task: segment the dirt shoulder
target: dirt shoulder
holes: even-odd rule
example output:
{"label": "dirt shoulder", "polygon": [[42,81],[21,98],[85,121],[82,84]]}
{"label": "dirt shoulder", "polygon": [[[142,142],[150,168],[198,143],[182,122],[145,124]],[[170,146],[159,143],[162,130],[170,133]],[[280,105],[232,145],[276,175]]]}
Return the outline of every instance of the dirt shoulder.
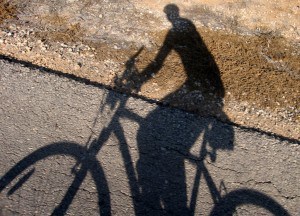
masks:
{"label": "dirt shoulder", "polygon": [[[266,1],[258,7],[255,1],[225,1],[221,3],[215,0],[208,3],[196,1],[175,2],[180,9],[180,14],[191,21],[195,25],[200,36],[205,52],[188,54],[194,57],[204,55],[202,59],[211,56],[218,69],[218,75],[222,82],[223,94],[216,94],[202,83],[200,76],[187,73],[195,68],[204,71],[206,66],[191,61],[185,62],[180,52],[172,51],[168,54],[159,70],[146,78],[141,80],[142,71],[149,67],[160,51],[171,26],[162,10],[168,2],[152,3],[148,1],[109,1],[105,3],[96,3],[92,1],[82,1],[70,0],[54,5],[45,1],[25,1],[21,4],[11,1],[1,4],[0,53],[53,69],[83,77],[121,90],[153,99],[202,115],[212,115],[222,120],[274,133],[294,139],[300,139],[299,113],[300,95],[299,31],[296,27],[299,8],[295,1],[284,4],[283,1],[272,4]],[[136,59],[136,68],[128,69],[128,61],[143,45],[144,48]],[[268,6],[272,12],[264,13]],[[115,82],[121,78],[122,82]],[[285,16],[288,20],[282,21]]]}

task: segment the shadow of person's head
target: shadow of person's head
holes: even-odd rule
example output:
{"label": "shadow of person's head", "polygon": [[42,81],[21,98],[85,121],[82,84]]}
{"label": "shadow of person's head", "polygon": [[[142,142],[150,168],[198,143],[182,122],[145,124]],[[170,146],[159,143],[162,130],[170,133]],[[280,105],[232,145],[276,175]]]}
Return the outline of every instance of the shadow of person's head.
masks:
{"label": "shadow of person's head", "polygon": [[179,9],[177,5],[173,4],[169,4],[164,7],[164,11],[167,17],[170,22],[174,22],[176,20],[180,17],[179,14]]}

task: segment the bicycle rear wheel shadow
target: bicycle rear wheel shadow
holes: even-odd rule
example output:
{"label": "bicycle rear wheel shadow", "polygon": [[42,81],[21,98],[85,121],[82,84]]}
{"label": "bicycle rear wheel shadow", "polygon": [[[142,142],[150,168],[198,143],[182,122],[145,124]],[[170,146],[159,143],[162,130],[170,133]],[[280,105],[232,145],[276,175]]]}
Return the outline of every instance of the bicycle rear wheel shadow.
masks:
{"label": "bicycle rear wheel shadow", "polygon": [[[103,169],[95,157],[89,155],[86,148],[76,143],[68,142],[57,142],[59,143],[54,143],[41,148],[35,151],[21,160],[4,175],[0,180],[0,193],[7,189],[7,196],[10,196],[23,186],[35,172],[35,167],[32,167],[37,163],[54,156],[63,156],[72,157],[76,162],[75,166],[71,167],[72,174],[74,174],[74,179],[66,190],[65,194],[59,203],[52,212],[51,215],[64,215],[67,211],[86,176],[89,170],[95,183],[98,197],[99,215],[111,215],[111,208],[108,184],[107,183]],[[55,190],[53,193],[47,195],[55,197]],[[18,179],[16,183],[11,186],[12,183],[16,181]],[[76,168],[79,163],[81,166]]]}
{"label": "bicycle rear wheel shadow", "polygon": [[[248,205],[252,205],[256,207],[260,207],[266,210],[273,215],[278,216],[290,215],[279,203],[272,198],[260,192],[250,189],[243,189],[245,188],[241,189],[235,190],[225,195],[219,202],[215,204],[210,214],[211,216],[228,215],[234,215],[238,208],[240,208],[243,206]],[[251,215],[255,215],[255,213],[251,212]]]}

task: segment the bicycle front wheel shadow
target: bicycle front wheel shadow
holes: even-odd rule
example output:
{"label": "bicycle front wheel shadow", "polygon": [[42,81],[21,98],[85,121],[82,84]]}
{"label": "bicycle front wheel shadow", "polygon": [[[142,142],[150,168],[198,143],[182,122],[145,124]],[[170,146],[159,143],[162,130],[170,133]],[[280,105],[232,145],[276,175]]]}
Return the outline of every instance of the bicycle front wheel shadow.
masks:
{"label": "bicycle front wheel shadow", "polygon": [[276,201],[272,198],[267,195],[255,190],[247,189],[239,189],[231,192],[224,196],[219,203],[215,204],[210,214],[212,216],[216,216],[235,215],[237,212],[237,215],[271,215],[280,216],[289,215],[289,213]]}
{"label": "bicycle front wheel shadow", "polygon": [[[88,158],[88,154],[87,149],[76,143],[66,142],[57,142],[40,148],[24,158],[15,165],[0,178],[0,198],[3,215],[13,215],[17,214],[24,215],[64,215],[65,213],[77,215],[93,215],[97,214],[104,215],[110,215],[110,199],[108,185],[102,168],[96,158]],[[87,176],[89,170],[94,181],[84,181]],[[98,199],[98,203],[93,201]]]}

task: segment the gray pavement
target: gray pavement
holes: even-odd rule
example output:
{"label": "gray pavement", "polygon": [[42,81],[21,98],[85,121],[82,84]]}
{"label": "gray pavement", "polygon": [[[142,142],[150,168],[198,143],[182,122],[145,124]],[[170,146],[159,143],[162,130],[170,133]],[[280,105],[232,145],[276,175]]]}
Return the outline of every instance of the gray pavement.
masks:
{"label": "gray pavement", "polygon": [[98,86],[84,84],[75,80],[50,73],[42,69],[34,69],[1,59],[0,64],[1,71],[0,76],[0,148],[0,215],[48,215],[52,214],[81,215],[169,215],[207,215],[211,212],[216,215],[224,214],[225,210],[239,204],[236,214],[241,215],[280,215],[284,214],[299,215],[300,211],[299,205],[300,151],[299,143],[276,138],[266,134],[244,129],[220,122],[212,118],[202,118],[179,110],[166,107],[114,92]]}

